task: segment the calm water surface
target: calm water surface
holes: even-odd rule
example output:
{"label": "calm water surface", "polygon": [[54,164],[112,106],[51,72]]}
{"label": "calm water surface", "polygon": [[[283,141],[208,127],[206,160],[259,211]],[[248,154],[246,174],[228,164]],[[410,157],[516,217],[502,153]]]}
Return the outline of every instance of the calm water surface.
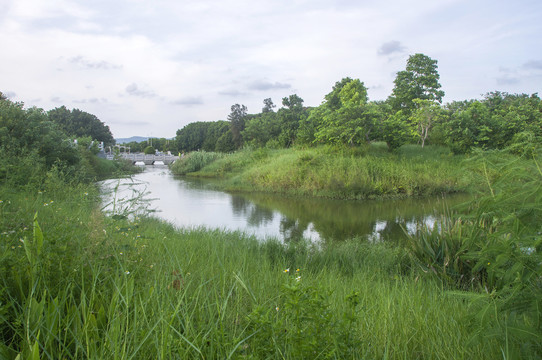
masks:
{"label": "calm water surface", "polygon": [[131,179],[111,180],[104,182],[104,188],[113,188],[118,186],[118,190],[107,195],[105,201],[111,203],[108,207],[110,211],[114,201],[116,209],[131,209],[136,208],[134,198],[144,193],[144,204],[160,218],[168,221],[179,227],[195,228],[199,227],[216,228],[243,232],[254,235],[261,239],[277,238],[283,241],[290,241],[304,237],[316,242],[330,240],[341,240],[353,237],[361,237],[371,241],[390,241],[405,236],[403,228],[412,233],[421,224],[432,226],[437,218],[447,208],[463,202],[468,198],[461,196],[443,198],[373,201],[351,201],[286,197],[269,194],[231,194],[211,189],[210,181],[174,177],[166,166],[155,165],[145,167],[145,171],[136,175]]}

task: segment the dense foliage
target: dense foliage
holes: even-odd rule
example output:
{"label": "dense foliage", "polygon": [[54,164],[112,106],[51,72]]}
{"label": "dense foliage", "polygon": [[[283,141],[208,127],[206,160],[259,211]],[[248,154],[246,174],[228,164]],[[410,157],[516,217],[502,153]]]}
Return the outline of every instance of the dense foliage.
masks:
{"label": "dense foliage", "polygon": [[489,149],[509,149],[517,154],[531,154],[542,141],[542,101],[537,94],[510,94],[496,91],[487,94],[480,100],[457,101],[441,105],[444,93],[439,82],[437,61],[423,54],[414,54],[407,59],[406,69],[397,73],[392,93],[386,101],[369,101],[368,90],[361,80],[347,77],[337,82],[318,107],[310,108],[303,107],[303,101],[296,93],[282,99],[282,107],[275,112],[272,100],[267,98],[260,114],[248,114],[245,105],[234,104],[227,121],[205,122],[190,124],[177,131],[176,143],[180,151],[193,151],[198,150],[228,152],[247,146],[254,147],[287,148],[297,144],[302,146],[333,145],[362,146],[374,141],[385,141],[390,151],[394,151],[404,144],[428,144],[448,146],[455,154],[470,153],[474,148]]}
{"label": "dense foliage", "polygon": [[[0,182],[14,187],[39,185],[52,173],[61,174],[67,179],[76,182],[83,181],[87,182],[104,176],[116,170],[126,169],[127,165],[119,162],[109,162],[104,159],[100,159],[95,156],[97,151],[95,138],[88,136],[86,128],[79,130],[74,126],[72,134],[67,134],[62,126],[58,122],[56,117],[38,108],[25,109],[23,103],[13,102],[1,96],[0,103],[0,154],[2,158],[0,165]],[[58,108],[53,113],[78,114],[83,113],[77,110],[70,112],[64,108]],[[75,134],[83,134],[78,136],[74,138]]]}
{"label": "dense foliage", "polygon": [[[320,136],[348,146],[322,146],[306,149],[246,150],[227,155],[200,151],[187,154],[180,164],[186,172],[198,171],[216,176],[233,173],[234,184],[251,182],[258,190],[300,188],[319,182],[349,194],[421,194],[432,187],[438,192],[461,186],[467,173],[467,185],[481,193],[464,211],[451,214],[433,227],[421,223],[418,233],[403,248],[357,240],[311,244],[300,239],[284,244],[217,230],[179,230],[150,218],[129,218],[136,201],[124,198],[110,218],[100,211],[101,194],[91,181],[118,168],[92,154],[92,137],[80,138],[76,147],[42,109],[27,109],[0,96],[0,263],[0,359],[166,359],[173,358],[244,359],[389,358],[452,359],[541,358],[542,321],[541,196],[542,174],[537,140],[536,115],[522,122],[522,132],[514,134],[512,143],[501,143],[507,150],[479,153],[466,163],[439,146],[402,146],[394,153],[385,152],[386,145],[350,146],[381,132],[378,125],[369,132],[365,122],[354,122],[364,130],[342,137],[313,125],[298,96],[283,99],[283,108],[275,113],[269,100],[261,113],[282,120],[275,137],[264,142],[266,147],[292,146],[294,133],[304,132],[314,145]],[[363,83],[347,79],[338,84],[319,111],[329,117],[329,126],[342,126],[337,119],[351,111],[362,119],[372,105],[388,109],[389,105],[365,101]],[[389,128],[407,139],[416,123],[419,139],[444,138],[445,127],[429,126],[445,116],[424,98],[413,100],[417,108],[409,113],[400,110],[387,118]],[[502,114],[494,96],[473,107],[477,114]],[[518,97],[519,103],[540,104],[537,97]],[[244,133],[257,116],[243,115]],[[230,124],[223,134],[230,134],[225,144],[236,145]],[[480,139],[494,134],[484,129]]]}
{"label": "dense foliage", "polygon": [[64,106],[62,106],[51,110],[47,113],[49,120],[54,123],[69,136],[74,137],[90,137],[95,140],[103,142],[105,146],[114,144],[113,136],[108,126],[98,119],[95,115],[77,109],[69,110]]}

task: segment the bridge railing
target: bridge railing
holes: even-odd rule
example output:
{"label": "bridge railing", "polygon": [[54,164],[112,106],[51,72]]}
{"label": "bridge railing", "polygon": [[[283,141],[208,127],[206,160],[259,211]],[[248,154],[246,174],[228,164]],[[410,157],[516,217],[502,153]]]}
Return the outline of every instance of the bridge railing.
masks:
{"label": "bridge railing", "polygon": [[[174,161],[178,159],[179,157],[178,156],[161,154],[163,155],[141,154],[137,153],[133,154],[124,154],[126,153],[118,155],[122,158],[136,162],[140,162],[139,161],[143,162],[148,161]],[[106,155],[107,160],[112,160],[114,159],[114,155]]]}

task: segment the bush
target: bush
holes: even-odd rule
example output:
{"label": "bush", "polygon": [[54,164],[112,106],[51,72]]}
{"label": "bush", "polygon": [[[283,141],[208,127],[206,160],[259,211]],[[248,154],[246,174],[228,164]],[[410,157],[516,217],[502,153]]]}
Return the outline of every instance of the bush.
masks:
{"label": "bush", "polygon": [[157,152],[156,151],[152,146],[147,146],[144,150],[144,154],[149,155],[153,155]]}
{"label": "bush", "polygon": [[[477,311],[474,317],[480,334],[491,334],[503,342],[513,339],[525,346],[511,351],[531,351],[534,347],[540,353],[539,343],[542,332],[542,236],[542,172],[538,159],[527,160],[504,156],[501,151],[477,155],[470,164],[479,168],[480,182],[486,182],[486,191],[474,199],[463,213],[451,215],[432,230],[421,229],[416,236],[410,237],[409,251],[413,259],[426,273],[443,280],[447,287],[478,290],[487,296],[473,297]],[[489,313],[497,314],[497,321],[488,319]]]}
{"label": "bush", "polygon": [[224,154],[214,152],[196,151],[189,154],[183,158],[176,161],[171,167],[172,172],[177,175],[183,175],[201,170],[205,166],[211,163],[220,158],[224,157]]}

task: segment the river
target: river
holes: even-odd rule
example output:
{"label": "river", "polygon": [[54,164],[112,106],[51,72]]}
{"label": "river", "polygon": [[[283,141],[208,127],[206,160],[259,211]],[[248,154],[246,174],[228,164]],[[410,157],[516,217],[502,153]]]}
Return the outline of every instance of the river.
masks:
{"label": "river", "polygon": [[384,241],[394,241],[405,236],[405,231],[412,233],[420,226],[433,226],[438,217],[450,207],[466,201],[466,196],[450,196],[445,200],[441,198],[394,200],[351,201],[280,196],[275,194],[234,194],[213,190],[210,181],[197,179],[174,177],[166,166],[145,166],[145,170],[129,179],[109,180],[102,183],[106,194],[104,200],[108,205],[105,210],[119,214],[133,211],[148,212],[179,227],[190,228],[204,227],[244,232],[262,239],[275,238],[286,242],[306,238],[316,242],[347,239],[357,237],[373,242]]}

